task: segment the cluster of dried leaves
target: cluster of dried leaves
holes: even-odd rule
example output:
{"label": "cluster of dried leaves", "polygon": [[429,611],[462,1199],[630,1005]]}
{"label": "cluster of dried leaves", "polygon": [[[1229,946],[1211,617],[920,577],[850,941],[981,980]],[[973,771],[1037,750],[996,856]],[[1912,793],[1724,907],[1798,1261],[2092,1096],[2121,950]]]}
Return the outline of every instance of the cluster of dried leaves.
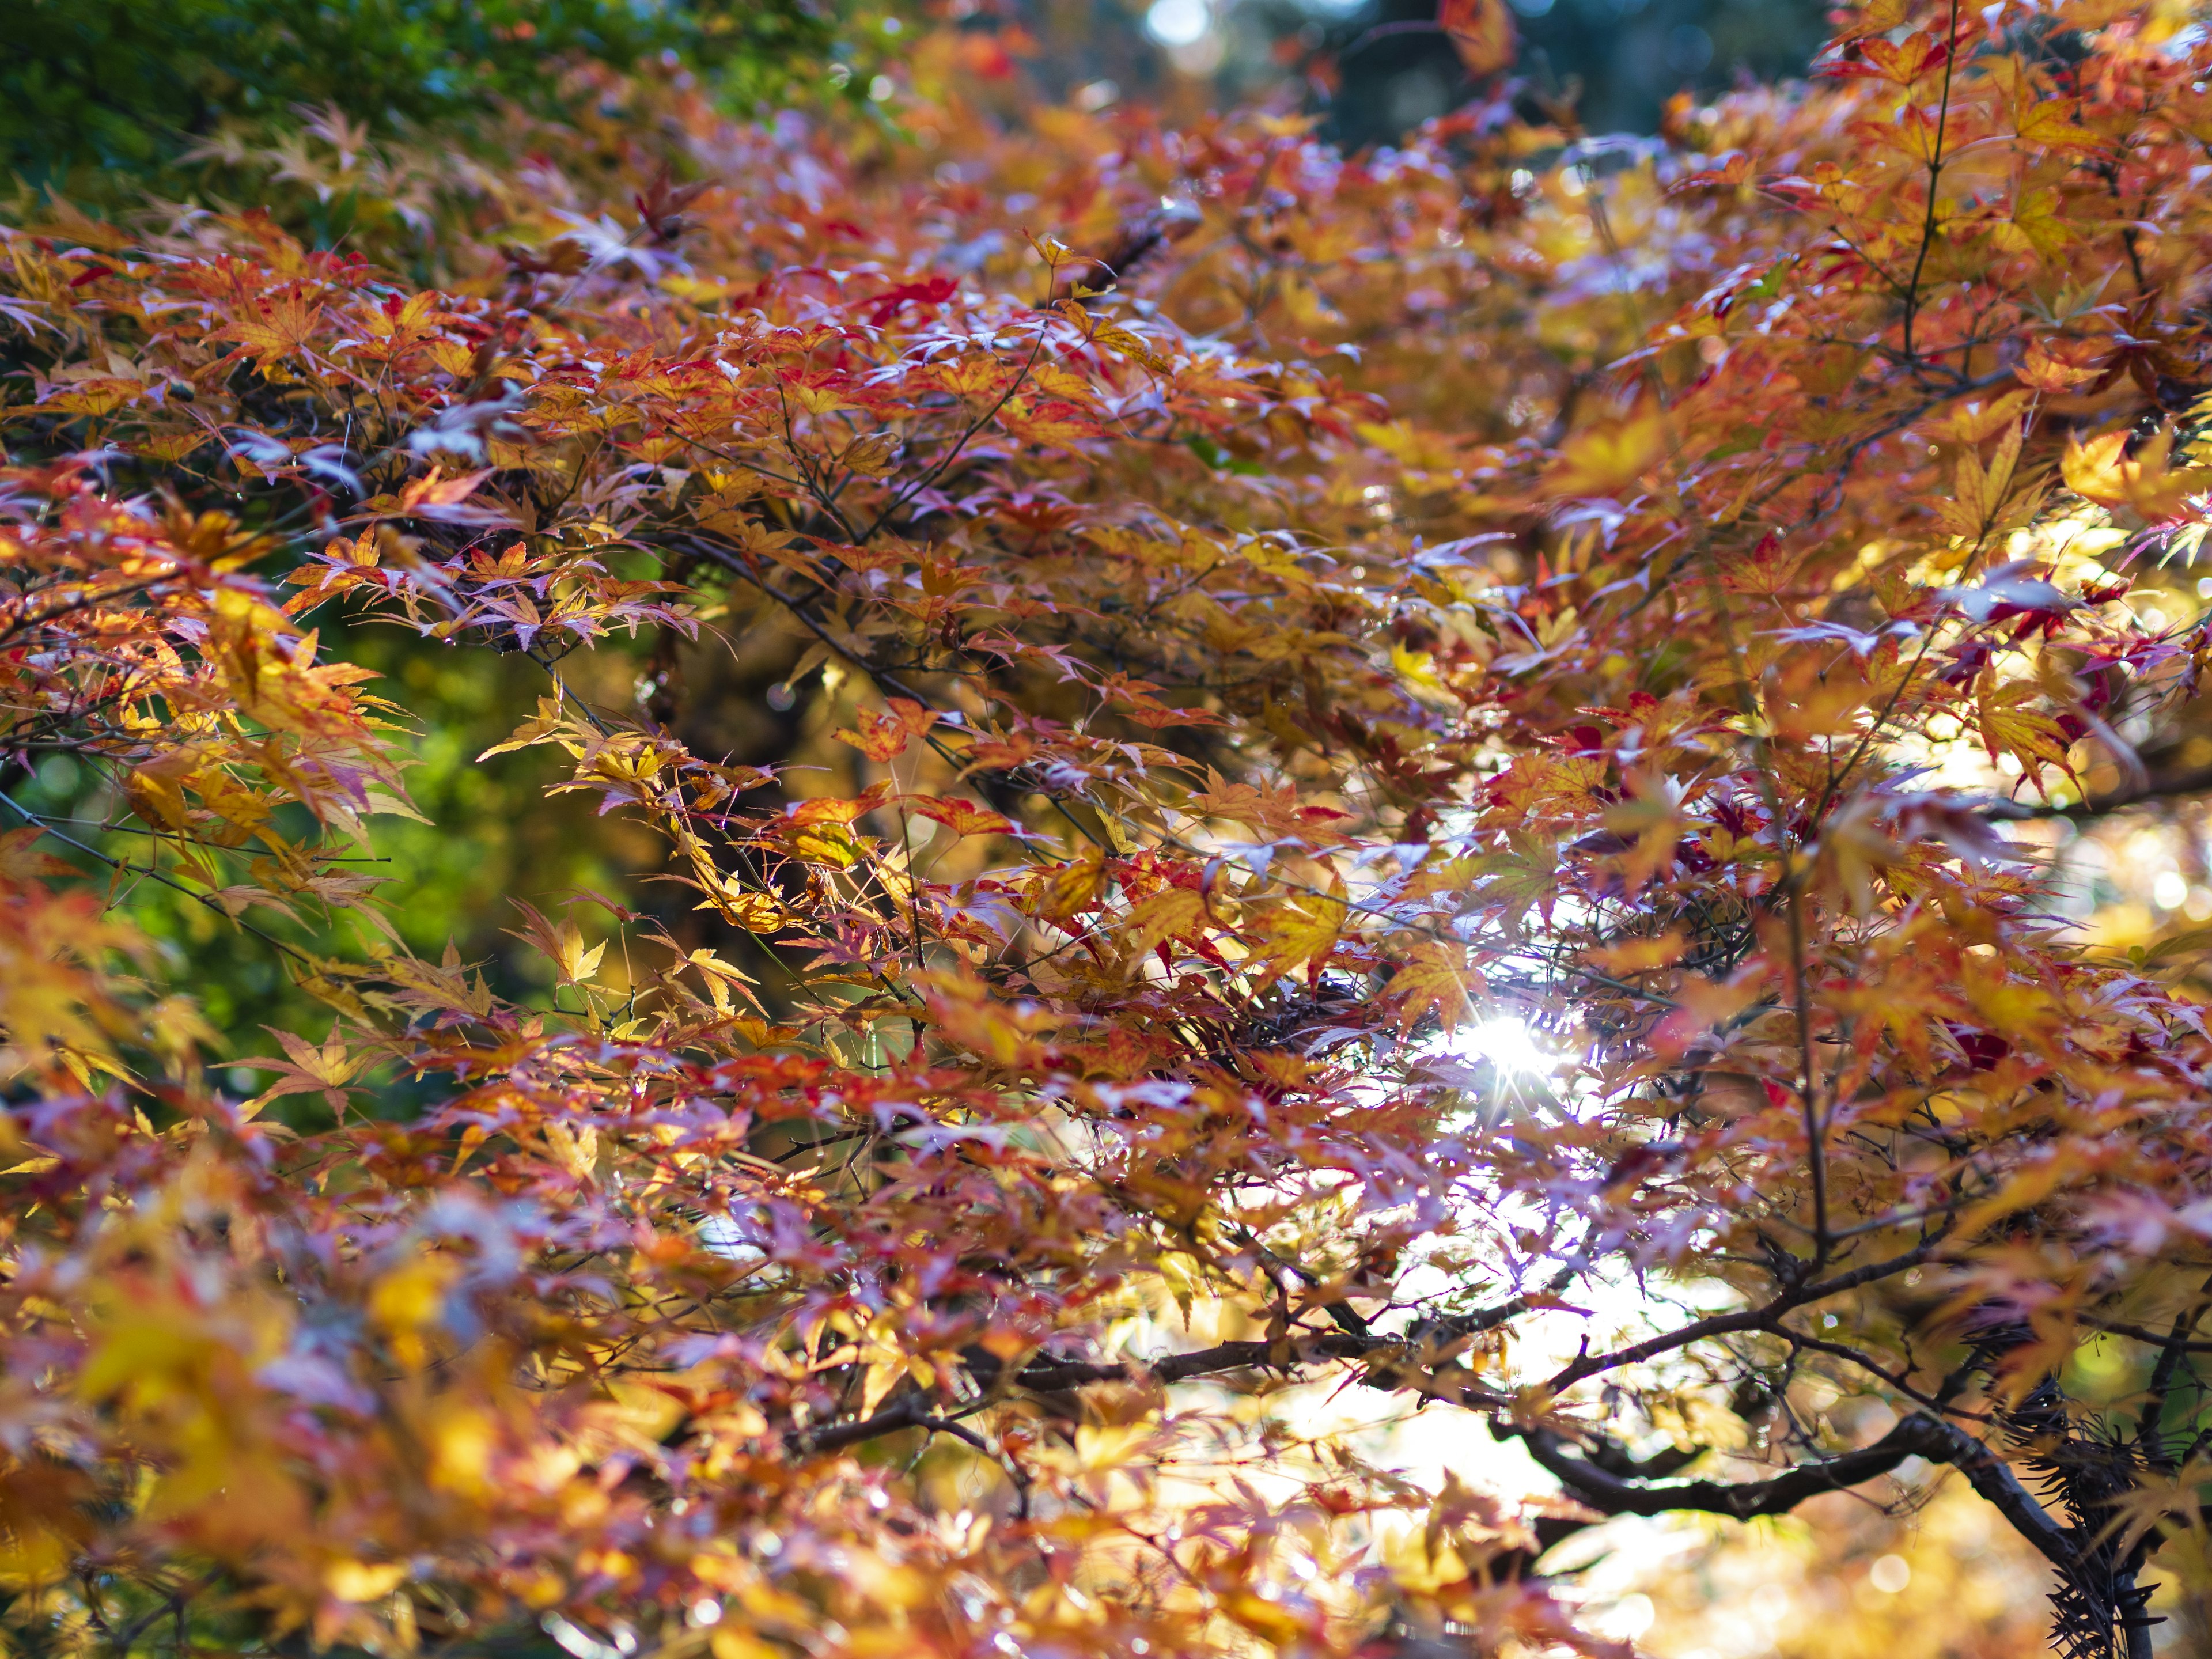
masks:
{"label": "cluster of dried leaves", "polygon": [[[1187,131],[1045,107],[1003,132],[951,91],[988,34],[948,31],[916,46],[902,143],[837,120],[735,126],[675,82],[625,88],[604,129],[519,132],[513,173],[303,140],[286,177],[322,191],[404,178],[449,276],[426,288],[356,255],[307,251],[266,213],[6,228],[0,710],[9,771],[0,980],[13,1158],[0,1307],[0,1564],[9,1640],[29,1651],[495,1648],[541,1631],[573,1655],[1335,1652],[1415,1638],[1591,1649],[1535,1566],[1563,1536],[1608,1514],[1770,1515],[1920,1461],[1951,1468],[2052,1562],[2062,1645],[2144,1654],[2150,1558],[2202,1535],[2209,1044],[2188,941],[2128,961],[2085,947],[2053,914],[2036,842],[1996,826],[2157,790],[2133,747],[2195,692],[2205,638],[2132,610],[2126,568],[2192,556],[2203,525],[2212,41],[2164,4],[1875,2],[1845,27],[1814,87],[1680,108],[1662,142],[1597,141],[1501,92],[1397,150],[1349,161],[1264,116]],[[512,741],[665,844],[650,895],[518,909],[555,994],[511,1000],[469,962],[410,954],[356,854],[405,794],[414,723],[318,636],[340,617],[543,671]],[[234,921],[222,949],[278,952],[336,1023],[278,1042],[241,1098],[189,994],[100,897],[150,880]],[[1314,1380],[1481,1416],[1556,1476],[1564,1497],[1529,1508],[1413,1486],[1277,1407]],[[805,642],[778,691],[836,729],[841,770],[739,763],[687,742],[681,664],[766,627]],[[19,798],[54,751],[91,769],[124,821],[68,822]],[[2111,1340],[2136,1357],[2124,1401],[2069,1392],[2078,1352]],[[1534,1074],[1484,1058],[1509,1016],[1559,1057]],[[1896,1426],[1863,1444],[1820,1402],[1873,1395]],[[611,659],[637,696],[588,696],[584,666]],[[1625,1332],[1589,1310],[1643,1287]]]}

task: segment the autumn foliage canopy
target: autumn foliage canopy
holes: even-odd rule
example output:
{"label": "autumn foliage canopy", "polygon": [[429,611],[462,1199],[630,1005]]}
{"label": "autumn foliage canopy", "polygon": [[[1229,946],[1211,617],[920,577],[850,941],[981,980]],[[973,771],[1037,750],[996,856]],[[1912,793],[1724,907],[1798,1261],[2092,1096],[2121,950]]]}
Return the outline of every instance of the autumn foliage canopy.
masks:
{"label": "autumn foliage canopy", "polygon": [[[2152,1598],[2203,1575],[2212,1219],[2203,934],[2112,943],[2066,908],[2056,850],[2074,825],[2204,784],[2172,763],[2211,646],[2187,597],[2212,495],[2212,38],[2165,3],[1871,0],[1800,86],[1676,104],[1660,140],[1598,139],[1512,77],[1398,148],[1347,159],[1282,113],[1165,129],[1138,110],[1011,109],[1006,45],[988,27],[915,28],[886,106],[732,118],[675,69],[596,70],[566,116],[513,114],[503,158],[373,137],[327,111],[258,167],[262,204],[88,216],[50,198],[0,228],[0,1017],[7,1080],[0,1299],[0,1591],[16,1650],[820,1656],[1620,1651],[1578,1622],[1547,1553],[1608,1516],[1775,1516],[1845,1488],[1881,1504],[1962,1484],[2046,1564],[2062,1651],[2148,1654]],[[526,872],[472,939],[427,939],[389,848],[434,817],[412,785],[450,716],[438,688],[478,671],[503,701],[482,768],[526,767],[566,835],[627,848],[605,888],[556,891]],[[1322,1407],[1481,1425],[1546,1472],[1522,1493],[1407,1480]],[[378,207],[335,249],[304,228],[337,191]],[[282,971],[266,1006],[209,1012],[246,962]],[[1502,7],[1448,18],[1468,53],[1497,55]]]}

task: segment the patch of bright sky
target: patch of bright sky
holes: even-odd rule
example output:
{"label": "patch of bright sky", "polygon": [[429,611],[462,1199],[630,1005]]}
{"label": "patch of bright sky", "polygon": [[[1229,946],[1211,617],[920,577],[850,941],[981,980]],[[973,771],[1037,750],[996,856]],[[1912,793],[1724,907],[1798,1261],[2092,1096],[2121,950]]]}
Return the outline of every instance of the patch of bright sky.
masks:
{"label": "patch of bright sky", "polygon": [[1535,1030],[1525,1022],[1510,1015],[1495,1015],[1457,1030],[1435,1047],[1455,1056],[1490,1063],[1503,1073],[1516,1074],[1555,1073],[1561,1063],[1560,1056],[1546,1044]]}
{"label": "patch of bright sky", "polygon": [[1212,27],[1212,9],[1206,0],[1156,0],[1146,15],[1146,30],[1158,43],[1172,47],[1190,46],[1202,38]]}

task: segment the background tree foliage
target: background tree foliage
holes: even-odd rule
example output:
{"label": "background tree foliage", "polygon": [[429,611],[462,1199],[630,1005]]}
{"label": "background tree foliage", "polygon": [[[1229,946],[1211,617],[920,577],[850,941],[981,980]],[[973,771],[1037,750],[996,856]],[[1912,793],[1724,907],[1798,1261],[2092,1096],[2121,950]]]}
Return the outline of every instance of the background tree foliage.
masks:
{"label": "background tree foliage", "polygon": [[[574,1656],[1621,1650],[1576,1594],[1613,1517],[1823,1516],[1842,1562],[1884,1511],[1982,1527],[2039,1562],[2060,1651],[2146,1659],[2156,1618],[2201,1628],[2210,1337],[2201,838],[2157,834],[2207,787],[2194,562],[2206,527],[2208,39],[2179,6],[1875,0],[1842,16],[1814,87],[1674,104],[1659,143],[1599,140],[1511,76],[1508,13],[1455,3],[1439,19],[1484,95],[1400,149],[1346,159],[1301,118],[1003,108],[1017,78],[1001,29],[917,27],[863,102],[739,120],[683,66],[575,64],[558,107],[506,112],[501,157],[359,130],[342,110],[225,159],[262,204],[87,216],[57,198],[2,229],[7,462],[0,476],[0,994],[9,1152],[0,1316],[0,1620],[29,1652],[564,1650]],[[1416,1481],[1357,1428],[1350,1403],[1444,1437],[1442,1478]],[[1511,1444],[1549,1484],[1499,1490],[1457,1459]],[[1992,1608],[1947,1647],[2005,1651],[2019,1615]],[[344,196],[360,213],[319,246],[313,210]]]}
{"label": "background tree foliage", "polygon": [[561,62],[575,57],[623,69],[671,52],[741,101],[784,89],[793,69],[831,46],[829,11],[794,0],[727,5],[708,0],[179,0],[153,6],[131,0],[12,0],[3,17],[9,52],[0,64],[0,163],[34,186],[55,180],[97,190],[99,172],[161,173],[227,121],[258,117],[288,122],[301,105],[338,111],[380,127],[435,123],[447,131],[476,125],[495,102],[555,108],[562,100]]}

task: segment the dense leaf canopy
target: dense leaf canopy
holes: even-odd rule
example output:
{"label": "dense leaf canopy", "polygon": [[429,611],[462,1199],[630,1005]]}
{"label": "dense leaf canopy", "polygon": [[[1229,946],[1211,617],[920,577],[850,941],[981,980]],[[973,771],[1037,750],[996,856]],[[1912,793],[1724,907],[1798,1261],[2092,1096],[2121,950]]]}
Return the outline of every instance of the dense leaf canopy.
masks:
{"label": "dense leaf canopy", "polygon": [[8,56],[0,61],[0,162],[34,184],[70,177],[98,189],[97,170],[140,172],[173,164],[229,118],[289,118],[303,104],[377,124],[468,121],[499,100],[544,108],[561,101],[562,58],[574,56],[622,68],[668,52],[743,95],[771,89],[796,52],[828,46],[827,13],[784,0],[725,6],[714,0],[351,0],[343,6],[299,0],[15,0],[7,13]]}
{"label": "dense leaf canopy", "polygon": [[[1267,114],[1163,131],[1139,112],[980,111],[1006,52],[987,27],[927,33],[902,69],[897,131],[835,111],[737,122],[682,75],[598,77],[565,125],[516,113],[503,166],[318,127],[270,163],[265,210],[46,215],[5,228],[0,650],[0,1016],[10,1079],[0,1340],[0,1565],[9,1639],[29,1651],[300,1650],[823,1655],[1607,1650],[1541,1568],[1607,1516],[1775,1516],[1847,1488],[1887,1504],[1958,1486],[2047,1565],[2061,1650],[2148,1654],[2150,1591],[2202,1564],[2211,1166],[2199,933],[2124,940],[2081,921],[2063,837],[2185,789],[2203,635],[2183,580],[2205,529],[2212,40],[2165,4],[1873,0],[1800,87],[1675,106],[1659,141],[1595,140],[1505,82],[1402,148],[1348,159]],[[1354,1395],[1523,1447],[1554,1495],[1423,1487],[1330,1425],[1321,1400]],[[535,854],[433,878],[439,790],[480,765]],[[311,204],[341,189],[388,204],[366,252],[311,246]],[[1502,8],[1447,9],[1471,67],[1499,67]]]}

